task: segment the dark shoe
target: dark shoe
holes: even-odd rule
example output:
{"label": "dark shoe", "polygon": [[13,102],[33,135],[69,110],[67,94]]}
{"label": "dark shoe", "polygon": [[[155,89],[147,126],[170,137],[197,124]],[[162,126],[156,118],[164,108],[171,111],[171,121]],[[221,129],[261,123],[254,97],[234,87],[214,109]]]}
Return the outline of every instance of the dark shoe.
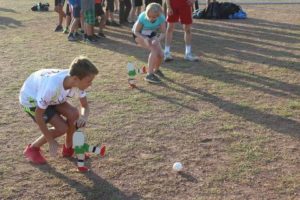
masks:
{"label": "dark shoe", "polygon": [[86,36],[85,41],[88,43],[92,44],[97,42],[97,39],[92,36]]}
{"label": "dark shoe", "polygon": [[157,70],[153,73],[156,75],[157,75],[162,78],[165,77],[165,76],[160,69]]}
{"label": "dark shoe", "polygon": [[63,27],[61,25],[57,25],[57,26],[54,31],[55,32],[63,32]]}
{"label": "dark shoe", "polygon": [[106,36],[101,32],[100,31],[97,35],[97,37],[101,38],[105,38]]}
{"label": "dark shoe", "polygon": [[109,23],[111,24],[109,25],[114,26],[120,26],[120,24],[116,23],[118,22],[113,21]]}
{"label": "dark shoe", "polygon": [[71,33],[68,37],[68,41],[72,41],[70,42],[74,41],[77,41],[79,39],[77,38]]}
{"label": "dark shoe", "polygon": [[161,83],[161,81],[158,77],[153,74],[149,74],[143,79],[146,81],[152,83]]}

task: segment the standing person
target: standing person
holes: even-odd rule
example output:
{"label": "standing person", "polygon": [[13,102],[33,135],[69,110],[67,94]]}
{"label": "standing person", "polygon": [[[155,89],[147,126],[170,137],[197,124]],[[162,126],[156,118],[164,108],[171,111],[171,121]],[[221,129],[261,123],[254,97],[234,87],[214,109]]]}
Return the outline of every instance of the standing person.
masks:
{"label": "standing person", "polygon": [[143,2],[142,0],[131,0],[131,6],[132,4],[131,10],[129,14],[128,21],[130,24],[134,23],[136,20],[136,16],[139,16],[140,12],[141,13]]}
{"label": "standing person", "polygon": [[55,29],[54,31],[57,32],[62,32],[63,30],[63,25],[62,27],[63,19],[66,15],[64,11],[63,12],[63,8],[65,0],[55,0],[55,7],[54,9],[56,13],[57,11],[58,15],[58,24]]}
{"label": "standing person", "polygon": [[[165,17],[163,14],[163,10],[160,4],[154,3],[150,3],[146,8],[146,10],[140,14],[132,29],[134,39],[138,45],[144,48],[149,50],[150,52],[148,59],[148,72],[146,78],[145,76],[145,81],[152,83],[160,83],[161,81],[156,75],[160,76],[161,78],[165,76],[160,69],[159,69],[163,59],[163,51],[160,42],[164,39],[166,30]],[[157,36],[157,31],[159,28],[161,33]]]}
{"label": "standing person", "polygon": [[114,16],[114,0],[106,0],[106,25],[117,26],[119,26],[119,24],[115,21]]}
{"label": "standing person", "polygon": [[79,27],[80,21],[81,17],[82,19],[81,10],[81,1],[79,0],[70,0],[70,2],[69,2],[71,6],[72,14],[72,20],[70,30],[68,37],[68,41],[76,41],[80,39],[79,36],[79,34],[77,32]]}
{"label": "standing person", "polygon": [[63,31],[63,33],[68,34],[69,32],[69,27],[71,23],[72,18],[71,16],[71,12],[69,0],[67,0],[66,10],[65,14],[66,12],[66,19],[65,23],[66,21],[66,26]]}
{"label": "standing person", "polygon": [[105,28],[106,20],[106,16],[103,9],[102,4],[102,0],[95,0],[95,13],[96,19],[97,21],[100,16],[99,29],[99,30],[97,34],[97,37],[104,37],[105,39],[105,36],[103,32],[104,26]]}
{"label": "standing person", "polygon": [[[24,155],[27,160],[35,164],[43,164],[47,161],[41,153],[40,147],[48,142],[50,155],[55,156],[59,145],[55,139],[56,138],[66,134],[65,141],[63,146],[62,155],[65,157],[71,157],[75,151],[72,148],[72,141],[74,132],[76,127],[84,127],[87,121],[90,112],[85,90],[90,86],[95,77],[98,73],[97,69],[87,57],[79,56],[73,60],[69,69],[64,70],[50,69],[42,69],[31,74],[24,83],[21,89],[19,99],[21,105],[38,126],[42,134],[42,135],[26,147],[24,151]],[[78,109],[67,102],[69,97],[79,97],[81,107],[79,113]],[[53,128],[48,129],[46,123],[52,124]]]}
{"label": "standing person", "polygon": [[165,43],[164,57],[164,61],[169,61],[173,60],[170,49],[171,43],[172,42],[175,23],[179,22],[180,21],[183,26],[184,33],[185,49],[185,54],[184,59],[190,61],[199,61],[198,57],[193,55],[191,51],[191,42],[192,36],[191,32],[192,18],[192,7],[195,1],[196,0],[166,0],[167,10],[167,27]]}
{"label": "standing person", "polygon": [[84,38],[86,42],[91,43],[97,42],[97,40],[94,36],[94,32],[95,18],[96,20],[95,13],[95,1],[93,0],[81,0],[81,9],[84,20],[84,29],[85,35],[84,33]]}
{"label": "standing person", "polygon": [[119,19],[120,24],[125,24],[129,23],[128,20],[129,14],[131,10],[131,0],[120,0],[120,4]]}

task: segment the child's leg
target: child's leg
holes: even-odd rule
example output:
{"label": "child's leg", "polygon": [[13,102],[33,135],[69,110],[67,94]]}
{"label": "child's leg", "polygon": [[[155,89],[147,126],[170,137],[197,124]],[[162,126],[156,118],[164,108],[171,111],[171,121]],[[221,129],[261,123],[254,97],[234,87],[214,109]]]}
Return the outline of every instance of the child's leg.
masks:
{"label": "child's leg", "polygon": [[65,142],[65,146],[68,148],[72,147],[72,141],[73,135],[76,129],[75,124],[77,120],[79,117],[79,112],[77,108],[71,105],[67,102],[64,103],[57,106],[56,107],[57,112],[64,116],[67,120],[67,126]]}
{"label": "child's leg", "polygon": [[[56,114],[50,119],[49,123],[55,128],[53,129],[49,129],[49,130],[53,136],[53,138],[57,138],[57,137],[61,136],[67,132],[68,126],[66,122],[62,117],[57,114]],[[31,145],[33,147],[40,147],[46,143],[48,142],[44,136],[45,135],[42,135],[34,141]]]}

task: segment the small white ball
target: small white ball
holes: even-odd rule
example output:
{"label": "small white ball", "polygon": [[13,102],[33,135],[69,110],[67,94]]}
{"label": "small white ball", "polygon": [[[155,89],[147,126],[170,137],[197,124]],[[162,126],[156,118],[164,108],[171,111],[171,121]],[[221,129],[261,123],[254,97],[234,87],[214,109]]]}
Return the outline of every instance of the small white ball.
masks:
{"label": "small white ball", "polygon": [[173,165],[173,170],[176,171],[181,171],[183,167],[183,165],[179,162],[175,162]]}

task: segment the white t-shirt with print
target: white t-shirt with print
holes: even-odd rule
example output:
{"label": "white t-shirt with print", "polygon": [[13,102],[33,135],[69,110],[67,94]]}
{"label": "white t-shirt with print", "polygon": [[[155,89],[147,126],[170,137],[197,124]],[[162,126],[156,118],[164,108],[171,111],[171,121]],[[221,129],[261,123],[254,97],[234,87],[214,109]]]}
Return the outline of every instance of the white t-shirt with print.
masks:
{"label": "white t-shirt with print", "polygon": [[65,78],[69,75],[69,70],[51,69],[43,69],[33,73],[27,78],[22,87],[20,92],[19,99],[20,103],[25,107],[38,107],[42,109],[46,109],[50,105],[57,105],[66,102],[68,98],[76,97],[78,98],[82,98],[86,96],[86,92],[81,90],[78,88],[73,88],[65,90],[63,86],[63,82]]}

